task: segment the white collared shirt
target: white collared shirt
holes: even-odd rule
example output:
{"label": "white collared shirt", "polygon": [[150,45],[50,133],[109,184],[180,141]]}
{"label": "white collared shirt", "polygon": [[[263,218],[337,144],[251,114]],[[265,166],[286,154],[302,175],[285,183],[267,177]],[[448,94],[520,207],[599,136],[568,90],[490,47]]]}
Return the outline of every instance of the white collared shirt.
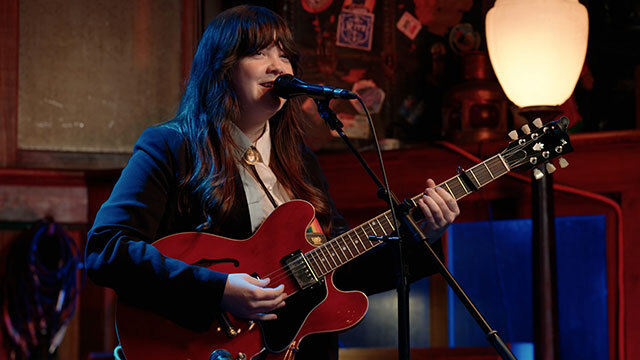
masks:
{"label": "white collared shirt", "polygon": [[288,193],[278,181],[275,175],[269,166],[270,161],[271,149],[270,129],[269,122],[267,122],[263,133],[257,141],[252,144],[248,137],[234,124],[232,124],[232,135],[236,143],[240,148],[238,163],[238,167],[243,186],[246,196],[251,222],[252,231],[255,231],[264,220],[274,209],[273,205],[249,168],[243,164],[243,157],[249,147],[254,146],[260,154],[261,161],[259,161],[254,165],[258,174],[265,186],[269,191],[278,205],[290,200]]}

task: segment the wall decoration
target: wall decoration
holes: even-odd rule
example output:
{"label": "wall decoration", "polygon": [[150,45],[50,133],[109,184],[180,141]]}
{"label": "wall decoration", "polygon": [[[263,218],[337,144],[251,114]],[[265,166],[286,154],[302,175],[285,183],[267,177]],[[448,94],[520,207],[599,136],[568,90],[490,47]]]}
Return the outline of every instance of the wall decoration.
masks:
{"label": "wall decoration", "polygon": [[304,10],[310,13],[317,13],[321,12],[325,10],[331,5],[333,0],[301,0],[301,3]]}
{"label": "wall decoration", "polygon": [[346,75],[342,76],[342,80],[352,83],[354,83],[361,79],[365,74],[367,70],[363,68],[351,68]]}
{"label": "wall decoration", "polygon": [[[356,115],[348,113],[338,113],[337,115],[344,125],[343,130],[348,137],[354,139],[370,139],[370,129],[365,115]],[[331,132],[332,136],[339,137],[338,132]]]}
{"label": "wall decoration", "polygon": [[370,51],[372,46],[374,22],[374,14],[370,13],[349,11],[342,11],[339,16],[338,23],[337,39],[336,44],[339,46]]}
{"label": "wall decoration", "polygon": [[345,0],[342,7],[343,12],[345,10],[356,11],[361,10],[366,12],[373,13],[376,1],[374,0]]}
{"label": "wall decoration", "polygon": [[[385,92],[371,80],[360,80],[355,83],[352,88],[352,91],[358,94],[362,99],[371,114],[375,114],[379,113],[385,98]],[[350,100],[351,103],[360,114],[365,114],[360,103],[356,100]]]}
{"label": "wall decoration", "polygon": [[452,26],[460,22],[464,14],[472,8],[473,0],[413,0],[415,4],[415,14],[422,24],[426,26],[429,31],[437,35],[444,36]]}
{"label": "wall decoration", "polygon": [[474,30],[472,24],[466,23],[461,23],[454,26],[450,32],[449,37],[449,44],[454,53],[459,54],[463,54],[467,52],[479,49],[481,44],[481,37],[480,33]]}
{"label": "wall decoration", "polygon": [[396,25],[399,31],[406,35],[409,39],[414,40],[417,35],[422,27],[420,21],[414,17],[410,12],[405,11],[399,20]]}
{"label": "wall decoration", "polygon": [[412,95],[408,95],[403,101],[398,111],[398,115],[409,125],[415,125],[424,113],[424,101],[419,101]]}
{"label": "wall decoration", "polygon": [[316,57],[318,70],[325,74],[334,74],[336,70],[338,62],[336,51],[336,44],[332,41],[332,37],[329,33],[318,30],[316,37],[317,44],[316,51]]}

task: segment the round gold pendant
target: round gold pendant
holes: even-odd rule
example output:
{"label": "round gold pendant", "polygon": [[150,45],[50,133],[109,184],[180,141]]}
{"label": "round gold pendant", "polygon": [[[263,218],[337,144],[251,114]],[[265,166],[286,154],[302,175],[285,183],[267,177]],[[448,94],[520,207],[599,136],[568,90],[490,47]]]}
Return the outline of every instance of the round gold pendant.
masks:
{"label": "round gold pendant", "polygon": [[260,161],[260,155],[258,151],[253,147],[249,147],[246,152],[244,157],[244,161],[250,165],[254,165]]}

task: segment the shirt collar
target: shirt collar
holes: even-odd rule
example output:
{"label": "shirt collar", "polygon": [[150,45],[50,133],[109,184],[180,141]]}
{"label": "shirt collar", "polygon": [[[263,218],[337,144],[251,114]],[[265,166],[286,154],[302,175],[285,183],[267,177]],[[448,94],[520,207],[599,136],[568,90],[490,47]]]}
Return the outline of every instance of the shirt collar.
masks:
{"label": "shirt collar", "polygon": [[269,166],[270,159],[271,147],[270,128],[269,121],[267,121],[264,131],[261,137],[256,141],[255,145],[254,145],[260,154],[262,158],[262,162],[267,166]]}
{"label": "shirt collar", "polygon": [[269,166],[271,148],[270,129],[269,123],[267,120],[263,133],[259,139],[254,143],[239,129],[235,123],[231,122],[230,128],[232,137],[238,147],[236,155],[239,160],[242,160],[249,147],[254,146],[260,154],[263,163],[267,166]]}

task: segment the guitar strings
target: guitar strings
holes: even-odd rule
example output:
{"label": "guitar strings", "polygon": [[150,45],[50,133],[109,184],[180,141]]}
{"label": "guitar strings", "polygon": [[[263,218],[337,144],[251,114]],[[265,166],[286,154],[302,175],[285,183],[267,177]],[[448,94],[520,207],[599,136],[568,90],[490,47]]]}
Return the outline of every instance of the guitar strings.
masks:
{"label": "guitar strings", "polygon": [[[362,253],[359,253],[354,256],[344,237],[349,236],[351,232],[355,233],[361,243],[360,237],[356,232],[360,228],[366,237],[366,231],[362,229],[362,225],[321,246],[308,252],[305,256],[308,259],[315,260],[319,268],[321,264],[325,269],[319,269],[324,272],[326,268],[330,269],[321,275],[325,275],[339,267]],[[275,275],[272,280],[274,282],[279,282],[293,273],[302,269],[308,266],[301,258],[291,263],[287,269],[282,267],[267,275],[267,277]],[[536,140],[530,139],[522,144],[518,144],[513,149],[509,149],[501,154],[511,163],[513,159],[522,149]],[[343,262],[338,252],[334,250],[328,250],[330,244],[337,245],[347,261]],[[324,262],[321,258],[321,254],[316,254],[316,252],[321,252],[323,248],[328,251],[330,256],[324,255]],[[522,159],[518,160],[514,163],[516,167],[527,162],[526,156]],[[352,254],[351,259],[349,257],[344,250],[346,248]],[[335,265],[333,265],[325,259],[331,259]],[[370,249],[365,248],[365,252],[379,244],[374,244]],[[375,219],[387,215],[384,213]],[[338,243],[343,240],[343,247]],[[379,227],[384,231],[387,231],[381,226]],[[353,248],[357,250],[355,243]]]}
{"label": "guitar strings", "polygon": [[[366,234],[365,230],[361,228],[365,225],[361,225],[355,228],[304,254],[307,259],[316,261],[318,270],[323,271],[325,274],[316,274],[322,276],[336,269],[345,263],[371,249],[379,244],[369,240],[372,245],[369,249],[365,246],[357,232],[360,228],[365,236]],[[271,281],[278,281],[286,277],[295,272],[307,267],[307,263],[301,258],[291,263],[287,269],[282,267],[268,274],[267,277],[271,276],[278,273]],[[353,242],[349,234],[353,231],[364,249],[361,253],[355,244],[353,246],[357,253],[355,256],[347,244],[346,236]],[[343,261],[338,251],[328,249],[333,245],[338,246],[347,261]],[[323,248],[328,252],[330,256],[324,255],[324,262],[321,258],[321,252]],[[344,250],[345,248],[349,250],[351,256],[350,258]],[[380,224],[379,226],[382,231],[386,231]],[[326,259],[331,258],[334,265]],[[321,263],[324,269],[320,268]],[[327,267],[330,270],[326,271]],[[340,243],[342,240],[342,246]]]}
{"label": "guitar strings", "polygon": [[[321,251],[317,248],[306,254],[307,258],[321,261],[317,264],[326,268],[329,267],[329,270],[325,274],[334,270],[344,264],[338,252],[334,251],[339,255],[335,255],[332,250],[329,250],[330,257],[336,266],[327,261],[326,263],[320,258],[320,254],[315,255],[316,250]],[[514,148],[504,151],[501,155],[505,157],[509,163],[513,163],[513,158],[525,147],[538,139],[530,139],[521,144],[517,144]],[[288,270],[281,274],[282,277],[275,278],[273,279],[281,280],[283,276],[287,276],[291,273],[307,266],[303,260],[296,260]],[[350,252],[353,258],[355,257],[351,251],[344,238],[344,235],[350,233],[346,233],[336,239],[335,244],[342,240],[344,247],[339,244],[337,245],[343,253],[344,256],[348,263],[350,260],[345,251],[345,247]],[[525,156],[521,160],[517,160],[512,164],[516,167],[522,165],[528,161]],[[362,228],[364,235],[366,235],[366,231]],[[328,248],[328,243],[322,246]],[[377,217],[379,218],[386,214],[386,213]],[[355,235],[359,237],[356,231],[352,231],[357,234]],[[357,251],[357,248],[354,244],[354,247]],[[339,262],[334,258],[337,257]],[[386,230],[381,227],[384,232]],[[357,257],[362,253],[358,253]],[[327,259],[326,255],[323,256]],[[536,152],[540,154],[540,151]],[[511,169],[507,169],[508,172]],[[372,248],[375,247],[376,243]],[[365,249],[366,251],[370,249]],[[353,229],[357,230],[358,228]]]}
{"label": "guitar strings", "polygon": [[[369,239],[363,224],[349,231],[310,251],[304,255],[307,259],[316,261],[318,270],[324,271],[329,268],[323,275],[330,272],[363,253],[378,245],[380,242],[374,242]],[[267,277],[272,276],[280,271],[285,271],[277,276],[287,276],[293,272],[303,269],[307,264],[301,259],[291,263],[287,270],[280,268],[264,276]],[[381,231],[386,234],[391,233],[384,226],[380,219],[384,217],[392,231],[393,227],[386,216],[385,212],[367,223],[375,233],[374,225]],[[368,248],[358,233],[360,229],[366,239],[370,241],[372,246]],[[329,249],[334,245],[337,246],[347,261],[343,261],[338,251]],[[349,246],[346,237],[353,243],[353,249],[358,253],[354,255]],[[356,245],[359,241],[362,245],[364,251],[360,251]],[[357,239],[354,241],[351,237],[350,233],[354,233]],[[323,249],[328,252],[330,256],[322,253]],[[347,249],[352,257],[348,256],[344,249]],[[335,265],[333,265],[326,259],[331,259]],[[282,279],[274,277],[272,281]],[[324,255],[324,260],[320,257]]]}
{"label": "guitar strings", "polygon": [[[319,270],[325,273],[316,275],[323,276],[338,268],[347,262],[375,247],[381,243],[369,240],[363,224],[310,251],[302,255],[309,260],[314,260]],[[286,267],[281,267],[264,276],[267,277],[273,277],[270,282],[277,283],[285,279],[295,272],[299,271],[306,267],[310,267],[315,272],[314,268],[306,263],[302,257],[295,260]],[[514,148],[505,150],[501,154],[510,164],[518,152],[533,142],[539,140],[532,138],[521,144],[517,144]],[[362,232],[371,243],[372,247],[367,249],[357,232],[359,228]],[[329,250],[329,246],[336,245],[343,254],[346,261],[343,262],[338,251],[333,250]],[[514,167],[519,166],[528,162],[526,156],[519,160],[515,160]],[[354,255],[347,243],[346,236],[353,243],[353,247],[358,253]],[[324,255],[324,259],[321,259],[321,255],[322,249],[328,250],[330,256]],[[359,242],[363,245],[364,251],[360,252],[355,244]],[[350,235],[352,232],[359,240],[354,242]],[[383,232],[387,231],[378,220],[378,225]],[[373,219],[376,220],[386,215],[386,212]],[[347,249],[352,256],[350,258],[344,250]],[[326,259],[331,259],[335,265],[333,265]],[[298,293],[297,290],[288,296]],[[342,246],[338,243],[343,240]],[[325,268],[321,270],[320,265]],[[537,151],[538,155],[542,151]],[[394,230],[392,225],[390,230]],[[375,235],[375,229],[372,229]],[[510,167],[507,172],[511,170]],[[372,225],[368,222],[369,226]]]}
{"label": "guitar strings", "polygon": [[[369,240],[363,224],[349,231],[310,251],[304,255],[307,259],[316,261],[317,269],[325,273],[316,275],[323,276],[338,268],[345,263],[375,247],[380,244],[380,241],[373,241]],[[280,268],[268,274],[267,277],[275,275],[272,280],[274,282],[280,281],[295,272],[307,267],[307,263],[301,258],[291,263],[288,269]],[[393,227],[386,216],[385,212],[367,223],[375,233],[373,226],[377,226],[385,235],[391,232]],[[363,234],[372,246],[368,248],[362,240],[357,230],[361,230]],[[383,216],[389,224],[390,230],[386,229],[380,221]],[[349,246],[347,240],[347,236],[353,244],[353,248],[358,253],[354,255]],[[337,246],[342,253],[345,260],[344,262],[333,245]],[[356,245],[359,241],[362,245],[363,251],[361,252]],[[354,241],[351,237],[350,233],[354,233],[358,240]],[[351,258],[345,253],[345,248],[350,252]],[[322,254],[323,249],[330,255]],[[332,259],[333,265],[326,259]],[[377,224],[370,224],[377,221]],[[324,256],[324,262],[321,257]],[[333,250],[329,249],[333,246]]]}

